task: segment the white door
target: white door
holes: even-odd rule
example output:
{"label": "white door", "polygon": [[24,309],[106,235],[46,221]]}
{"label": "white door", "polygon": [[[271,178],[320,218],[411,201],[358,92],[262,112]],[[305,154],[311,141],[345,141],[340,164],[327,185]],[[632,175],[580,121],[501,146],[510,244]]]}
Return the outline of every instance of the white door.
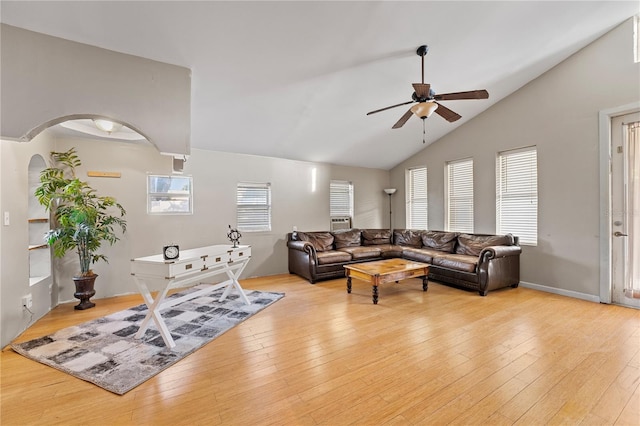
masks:
{"label": "white door", "polygon": [[635,113],[612,118],[611,177],[611,222],[612,296],[613,303],[636,307],[640,307],[640,113]]}

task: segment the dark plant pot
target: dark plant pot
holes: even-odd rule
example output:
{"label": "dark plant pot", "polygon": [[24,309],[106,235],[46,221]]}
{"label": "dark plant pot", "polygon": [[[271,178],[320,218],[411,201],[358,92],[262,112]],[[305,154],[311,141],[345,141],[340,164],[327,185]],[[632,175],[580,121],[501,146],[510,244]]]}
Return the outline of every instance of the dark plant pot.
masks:
{"label": "dark plant pot", "polygon": [[74,282],[75,284],[76,292],[74,293],[74,297],[80,300],[80,303],[73,308],[79,310],[83,310],[91,308],[95,306],[95,303],[91,302],[89,299],[95,295],[94,285],[95,279],[99,275],[95,274],[92,276],[82,277],[73,277]]}

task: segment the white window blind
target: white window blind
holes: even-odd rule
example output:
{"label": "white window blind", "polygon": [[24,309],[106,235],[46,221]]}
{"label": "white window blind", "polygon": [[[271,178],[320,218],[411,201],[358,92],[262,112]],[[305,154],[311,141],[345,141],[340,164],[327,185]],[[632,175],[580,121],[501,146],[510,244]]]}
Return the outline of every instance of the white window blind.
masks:
{"label": "white window blind", "polygon": [[332,180],[330,183],[330,217],[353,217],[353,184],[348,181],[344,181]]}
{"label": "white window blind", "polygon": [[407,169],[407,219],[407,226],[411,229],[428,229],[428,207],[427,184],[427,167]]}
{"label": "white window blind", "polygon": [[271,231],[271,200],[270,183],[237,183],[237,228],[241,231]]}
{"label": "white window blind", "polygon": [[521,149],[508,151],[498,153],[496,176],[496,225],[497,233],[502,234],[511,233],[519,238],[520,243],[526,245],[537,245],[537,216],[538,204],[537,181],[537,150],[535,146]]}
{"label": "white window blind", "polygon": [[446,227],[448,231],[463,232],[470,233],[474,232],[473,211],[474,202],[473,167],[473,159],[467,159],[447,163],[447,202]]}
{"label": "white window blind", "polygon": [[150,214],[191,214],[193,210],[192,177],[188,176],[156,175],[148,175],[147,182],[147,212]]}

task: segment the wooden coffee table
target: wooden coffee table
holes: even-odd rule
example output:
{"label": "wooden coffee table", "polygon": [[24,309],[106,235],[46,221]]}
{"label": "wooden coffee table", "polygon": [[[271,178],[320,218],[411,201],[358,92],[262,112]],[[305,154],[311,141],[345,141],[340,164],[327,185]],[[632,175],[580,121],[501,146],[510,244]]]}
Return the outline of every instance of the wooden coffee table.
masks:
{"label": "wooden coffee table", "polygon": [[388,259],[384,260],[354,264],[344,266],[347,278],[347,292],[351,294],[352,278],[356,278],[361,280],[370,282],[372,286],[373,298],[373,303],[377,305],[378,299],[378,285],[423,276],[423,291],[427,291],[428,287],[428,280],[429,264],[399,259]]}

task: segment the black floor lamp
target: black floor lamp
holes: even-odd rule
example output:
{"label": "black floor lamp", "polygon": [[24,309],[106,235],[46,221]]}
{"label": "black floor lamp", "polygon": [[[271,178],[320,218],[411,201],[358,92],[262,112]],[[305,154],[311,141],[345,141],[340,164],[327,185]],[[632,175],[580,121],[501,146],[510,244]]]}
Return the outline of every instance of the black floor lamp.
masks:
{"label": "black floor lamp", "polygon": [[396,188],[387,188],[383,190],[389,197],[389,226],[390,232],[392,229],[392,209],[391,196],[397,191]]}

